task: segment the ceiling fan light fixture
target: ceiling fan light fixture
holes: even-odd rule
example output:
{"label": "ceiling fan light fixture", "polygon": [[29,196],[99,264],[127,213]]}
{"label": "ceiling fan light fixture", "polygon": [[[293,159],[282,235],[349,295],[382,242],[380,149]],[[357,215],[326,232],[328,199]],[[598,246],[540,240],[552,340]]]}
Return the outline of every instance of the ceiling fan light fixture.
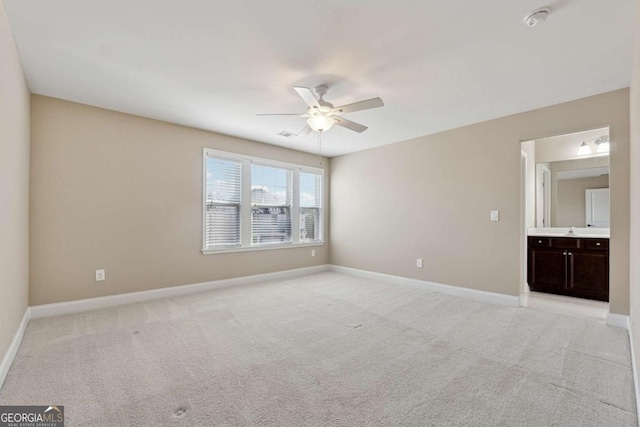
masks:
{"label": "ceiling fan light fixture", "polygon": [[311,129],[317,132],[324,132],[330,129],[335,123],[335,119],[329,116],[321,114],[317,114],[312,116],[308,118],[307,122]]}
{"label": "ceiling fan light fixture", "polygon": [[587,155],[592,153],[592,151],[586,141],[583,141],[579,148],[577,155]]}

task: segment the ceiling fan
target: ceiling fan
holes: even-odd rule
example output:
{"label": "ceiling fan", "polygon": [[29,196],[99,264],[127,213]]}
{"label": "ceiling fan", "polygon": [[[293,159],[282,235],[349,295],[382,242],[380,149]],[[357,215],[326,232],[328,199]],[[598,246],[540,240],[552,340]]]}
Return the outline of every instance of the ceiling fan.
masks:
{"label": "ceiling fan", "polygon": [[313,130],[320,133],[328,131],[335,124],[359,133],[365,131],[368,127],[340,117],[342,114],[376,108],[384,106],[382,99],[378,97],[337,107],[323,99],[328,90],[327,85],[320,85],[315,88],[315,93],[311,88],[297,86],[293,88],[309,107],[307,111],[303,113],[273,114],[258,114],[258,116],[295,116],[307,118],[307,125],[297,134],[293,134],[286,132],[281,133],[281,135],[292,136],[303,136],[308,134]]}

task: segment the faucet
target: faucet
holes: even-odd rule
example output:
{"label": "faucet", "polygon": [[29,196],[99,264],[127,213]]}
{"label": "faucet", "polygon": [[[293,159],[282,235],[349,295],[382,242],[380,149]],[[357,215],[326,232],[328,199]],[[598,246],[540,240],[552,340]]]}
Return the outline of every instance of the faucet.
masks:
{"label": "faucet", "polygon": [[575,226],[571,226],[570,225],[569,230],[567,234],[569,236],[574,236],[576,235],[575,230]]}

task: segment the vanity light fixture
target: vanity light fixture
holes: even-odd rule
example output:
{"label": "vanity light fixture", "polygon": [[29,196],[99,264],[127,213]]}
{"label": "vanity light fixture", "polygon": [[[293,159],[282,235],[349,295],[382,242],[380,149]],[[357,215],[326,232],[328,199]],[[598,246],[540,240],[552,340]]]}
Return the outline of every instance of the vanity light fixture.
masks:
{"label": "vanity light fixture", "polygon": [[[609,135],[603,135],[598,137],[583,141],[580,146],[578,150],[577,155],[582,156],[593,154],[591,153],[604,154],[609,153]],[[592,148],[593,144],[596,147]]]}
{"label": "vanity light fixture", "polygon": [[579,148],[579,149],[577,154],[581,156],[591,154],[592,152],[591,148],[589,146],[586,141],[583,141]]}
{"label": "vanity light fixture", "polygon": [[609,137],[607,136],[603,136],[596,139],[595,143],[597,147],[597,153],[608,153],[610,149]]}

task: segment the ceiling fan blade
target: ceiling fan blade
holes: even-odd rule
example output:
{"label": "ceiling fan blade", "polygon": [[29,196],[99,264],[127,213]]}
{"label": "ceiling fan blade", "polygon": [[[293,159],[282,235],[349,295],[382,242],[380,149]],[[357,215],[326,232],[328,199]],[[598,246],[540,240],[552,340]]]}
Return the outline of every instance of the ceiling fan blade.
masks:
{"label": "ceiling fan blade", "polygon": [[336,124],[337,125],[341,126],[356,132],[360,133],[368,129],[368,127],[345,119],[340,117],[334,117]]}
{"label": "ceiling fan blade", "polygon": [[301,115],[305,113],[280,113],[268,114],[270,113],[265,114],[259,113],[261,114],[255,114],[258,116],[300,116],[298,117],[303,116]]}
{"label": "ceiling fan blade", "polygon": [[296,135],[299,136],[304,136],[308,135],[311,131],[312,130],[310,126],[308,124]]}
{"label": "ceiling fan blade", "polygon": [[310,88],[302,87],[295,86],[294,89],[298,94],[305,102],[309,107],[319,107],[318,99],[315,94]]}
{"label": "ceiling fan blade", "polygon": [[382,99],[378,97],[370,99],[350,104],[335,108],[334,111],[338,110],[336,111],[339,113],[349,113],[364,110],[376,108],[384,106]]}

